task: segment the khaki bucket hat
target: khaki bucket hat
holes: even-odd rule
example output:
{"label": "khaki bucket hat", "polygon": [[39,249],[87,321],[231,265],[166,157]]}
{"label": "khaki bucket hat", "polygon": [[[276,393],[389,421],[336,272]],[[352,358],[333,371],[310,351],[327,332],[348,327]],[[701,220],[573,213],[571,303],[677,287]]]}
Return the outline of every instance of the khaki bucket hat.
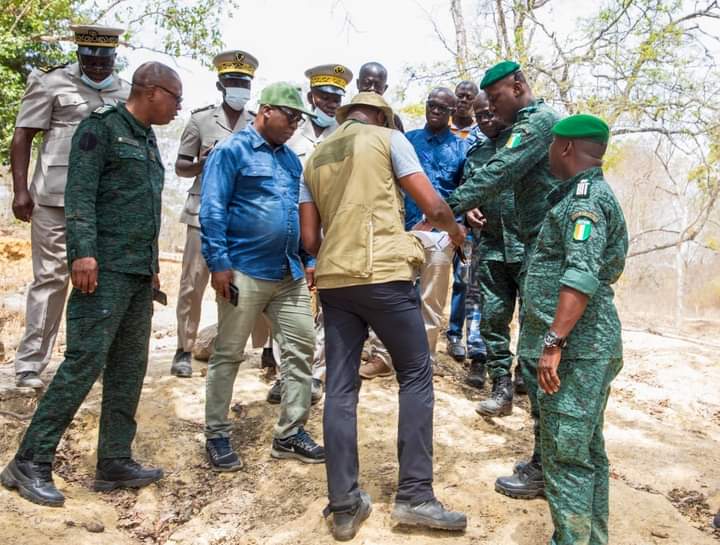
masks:
{"label": "khaki bucket hat", "polygon": [[357,105],[362,105],[371,106],[379,109],[384,112],[390,128],[395,129],[394,114],[392,109],[380,94],[372,92],[361,92],[354,96],[351,102],[338,108],[336,112],[336,120],[340,124],[346,121],[350,109]]}

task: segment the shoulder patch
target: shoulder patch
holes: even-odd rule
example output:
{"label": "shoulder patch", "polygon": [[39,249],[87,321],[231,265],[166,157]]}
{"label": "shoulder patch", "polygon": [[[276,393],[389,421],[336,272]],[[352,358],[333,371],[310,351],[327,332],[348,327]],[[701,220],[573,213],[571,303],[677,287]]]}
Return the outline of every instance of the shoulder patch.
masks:
{"label": "shoulder patch", "polygon": [[505,146],[506,148],[511,149],[518,148],[521,144],[523,139],[522,137],[522,133],[518,132],[513,132],[510,136]]}
{"label": "shoulder patch", "polygon": [[97,116],[102,117],[107,114],[111,111],[113,111],[117,108],[114,106],[109,104],[105,104],[93,110],[93,115]]}
{"label": "shoulder patch", "polygon": [[573,240],[576,241],[583,242],[589,239],[592,229],[593,222],[588,219],[584,217],[579,217],[575,222],[573,230]]}
{"label": "shoulder patch", "polygon": [[60,68],[66,67],[68,63],[63,63],[65,64],[61,64],[52,66],[48,66],[40,67],[39,70],[44,73],[49,73]]}
{"label": "shoulder patch", "polygon": [[580,198],[586,198],[589,196],[590,188],[590,183],[588,179],[583,179],[578,182],[575,192],[575,197]]}
{"label": "shoulder patch", "polygon": [[213,104],[211,104],[204,107],[202,107],[191,110],[191,115],[197,113],[211,109],[215,107],[215,105]]}
{"label": "shoulder patch", "polygon": [[581,210],[572,213],[570,217],[573,222],[579,218],[587,218],[594,223],[598,222],[599,218],[596,213],[589,211],[585,210]]}

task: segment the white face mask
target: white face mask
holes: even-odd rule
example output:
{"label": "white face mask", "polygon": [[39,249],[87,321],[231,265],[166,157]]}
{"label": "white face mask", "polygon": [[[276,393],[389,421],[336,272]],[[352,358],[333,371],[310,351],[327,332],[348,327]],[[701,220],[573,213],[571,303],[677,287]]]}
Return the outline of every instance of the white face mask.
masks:
{"label": "white face mask", "polygon": [[329,127],[335,122],[335,118],[330,116],[320,109],[316,107],[313,112],[316,117],[311,121],[315,124],[320,127],[325,128]]}
{"label": "white face mask", "polygon": [[224,102],[231,108],[236,111],[242,111],[250,98],[250,90],[242,87],[225,87],[225,93]]}
{"label": "white face mask", "polygon": [[102,90],[108,88],[113,83],[114,79],[113,74],[111,74],[100,82],[97,82],[88,77],[85,73],[81,73],[80,77],[81,81],[90,87],[98,90]]}

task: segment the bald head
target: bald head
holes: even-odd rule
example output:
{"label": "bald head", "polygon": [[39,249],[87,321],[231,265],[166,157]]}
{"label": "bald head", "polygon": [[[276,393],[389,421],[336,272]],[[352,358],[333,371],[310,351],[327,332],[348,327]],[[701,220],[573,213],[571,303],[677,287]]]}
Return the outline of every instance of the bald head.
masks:
{"label": "bald head", "polygon": [[382,95],[388,88],[387,82],[388,74],[386,69],[382,64],[373,61],[363,64],[360,69],[356,83],[359,92],[365,92],[370,91]]}
{"label": "bald head", "polygon": [[150,61],[142,64],[134,73],[132,79],[133,86],[145,87],[154,86],[161,86],[166,85],[171,82],[181,82],[177,72],[168,66],[159,62]]}
{"label": "bald head", "polygon": [[152,125],[161,125],[170,123],[180,109],[182,100],[182,83],[177,72],[168,66],[158,62],[148,62],[141,65],[133,74],[131,91],[127,104],[127,108],[138,121],[147,126]]}
{"label": "bald head", "polygon": [[435,98],[446,98],[450,102],[452,107],[454,108],[457,100],[454,92],[450,89],[446,87],[436,87],[431,90],[428,96],[428,100]]}

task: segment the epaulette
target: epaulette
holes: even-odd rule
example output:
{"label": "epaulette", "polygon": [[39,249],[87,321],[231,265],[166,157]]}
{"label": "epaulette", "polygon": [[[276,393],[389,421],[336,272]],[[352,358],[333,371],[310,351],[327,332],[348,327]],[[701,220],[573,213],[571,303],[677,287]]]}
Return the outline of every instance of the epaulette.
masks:
{"label": "epaulette", "polygon": [[44,73],[49,73],[60,68],[66,67],[69,63],[65,63],[63,64],[56,65],[52,66],[49,66],[39,67],[39,70]]}
{"label": "epaulette", "polygon": [[214,108],[216,106],[213,104],[211,104],[204,107],[199,108],[191,110],[191,115]]}
{"label": "epaulette", "polygon": [[586,178],[581,179],[576,186],[575,193],[575,198],[588,198],[590,191],[590,180]]}
{"label": "epaulette", "polygon": [[104,117],[113,110],[115,112],[116,106],[108,104],[104,104],[93,111],[91,115],[98,117]]}

